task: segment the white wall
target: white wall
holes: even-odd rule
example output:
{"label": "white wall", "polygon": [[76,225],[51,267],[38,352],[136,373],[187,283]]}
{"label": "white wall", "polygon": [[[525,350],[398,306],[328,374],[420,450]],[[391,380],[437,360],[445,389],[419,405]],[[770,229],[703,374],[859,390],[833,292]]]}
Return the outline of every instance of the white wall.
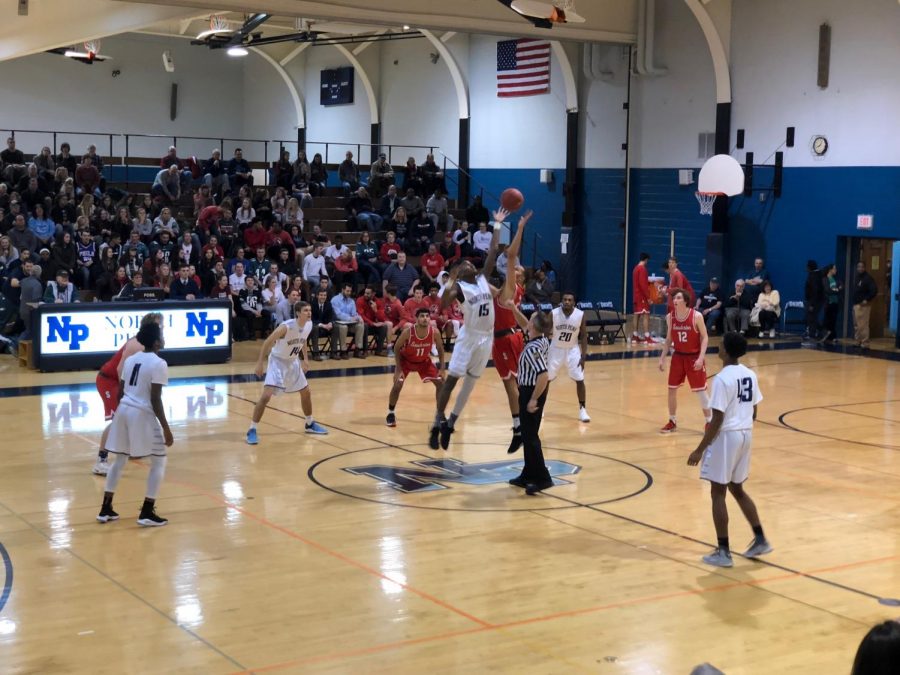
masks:
{"label": "white wall", "polygon": [[[353,104],[326,107],[320,104],[321,70],[349,66],[349,61],[333,45],[306,48],[304,88],[306,104],[308,155],[319,152],[325,153],[324,146],[313,143],[318,141],[368,144],[371,137],[371,110],[359,71],[355,72]],[[341,162],[345,150],[351,150],[359,163],[368,164],[369,154],[367,150],[358,153],[355,145],[330,147],[328,162]],[[375,79],[373,86],[377,87],[377,68],[372,68],[373,63],[377,63],[377,53],[372,52],[375,47],[371,47],[360,55],[361,63]]]}
{"label": "white wall", "polygon": [[[386,144],[400,144],[437,146],[454,161],[458,160],[459,122],[457,98],[447,65],[441,57],[434,65],[428,55],[437,52],[433,44],[424,38],[397,42],[386,42],[379,45],[381,77],[380,105],[383,112],[382,140]],[[427,151],[413,148],[397,148],[391,158],[394,166],[403,166],[408,156],[414,156],[421,165]],[[453,40],[463,44],[469,40],[466,36],[456,36]]]}
{"label": "white wall", "polygon": [[[4,128],[80,130],[106,132],[156,133],[170,135],[232,136],[240,133],[242,116],[242,64],[224,55],[190,46],[187,40],[139,35],[128,35],[103,40],[102,51],[114,60],[87,65],[57,55],[40,54],[0,63],[0,123]],[[130,149],[131,155],[163,156],[171,140],[156,139],[142,142],[134,141]],[[38,151],[42,145],[51,143],[50,137],[21,135],[19,145],[26,152]],[[106,138],[86,138],[72,136],[68,139],[77,153],[91,141],[96,142],[101,153],[109,152]],[[209,142],[186,143],[178,149],[182,155],[209,153]],[[170,85],[178,82],[178,113],[175,121],[170,121]],[[161,56],[164,49],[172,52],[176,68],[174,73],[165,73]],[[114,69],[122,72],[115,79],[110,75]]]}
{"label": "white wall", "polygon": [[[242,131],[240,135],[247,138],[273,140],[295,140],[297,135],[297,112],[292,98],[286,84],[275,68],[261,56],[252,51],[243,61],[242,104]],[[295,146],[288,146],[292,156],[295,157]],[[273,52],[273,57],[277,62],[282,54]],[[300,84],[295,81],[295,85],[299,90]]]}
{"label": "white wall", "polygon": [[655,66],[668,68],[668,74],[659,77],[635,76],[632,89],[632,165],[636,168],[656,168],[695,167],[702,163],[698,158],[698,135],[702,132],[714,132],[716,108],[714,72],[706,41],[693,15],[683,1],[657,2]]}
{"label": "white wall", "polygon": [[470,40],[469,71],[468,75],[471,106],[471,142],[470,165],[479,168],[536,168],[561,167],[565,166],[566,122],[565,88],[556,56],[551,56],[550,94],[516,98],[498,98],[496,79],[496,44],[501,38],[489,36],[472,36]]}
{"label": "white wall", "polygon": [[[871,166],[900,164],[900,135],[898,129],[900,98],[900,7],[895,0],[856,0],[850,3],[839,0],[735,0],[732,63],[734,101],[732,129],[746,128],[746,149],[765,159],[784,139],[786,126],[796,126],[796,146],[785,150],[786,166]],[[816,84],[819,25],[825,21],[832,26],[831,70],[828,89],[820,89]],[[827,156],[817,160],[809,150],[810,139],[820,133],[830,140]]]}
{"label": "white wall", "polygon": [[[622,105],[627,101],[628,47],[608,45],[595,45],[602,55],[599,61],[600,69],[611,74],[605,79],[591,79],[585,74],[582,54],[577,62],[572,62],[579,88],[579,108],[581,112],[579,133],[581,140],[579,151],[579,166],[586,168],[624,168],[625,152],[620,148],[626,137],[626,120],[627,112]],[[586,47],[581,52],[589,51]]]}

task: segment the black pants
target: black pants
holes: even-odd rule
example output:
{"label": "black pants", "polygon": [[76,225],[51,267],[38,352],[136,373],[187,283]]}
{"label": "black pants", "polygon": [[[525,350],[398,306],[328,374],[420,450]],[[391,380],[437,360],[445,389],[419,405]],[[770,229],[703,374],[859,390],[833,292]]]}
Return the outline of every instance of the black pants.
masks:
{"label": "black pants", "polygon": [[811,304],[807,303],[806,310],[807,333],[810,338],[817,339],[819,335],[821,328],[819,321],[819,314],[822,308],[821,303]]}
{"label": "black pants", "polygon": [[539,483],[550,479],[550,474],[545,464],[539,432],[543,410],[546,400],[549,386],[538,399],[538,410],[533,413],[527,412],[527,405],[533,395],[534,387],[522,385],[519,389],[520,427],[524,449],[524,466],[521,476],[526,483]]}
{"label": "black pants", "polygon": [[776,327],[778,320],[778,316],[774,311],[766,310],[761,310],[759,313],[760,331],[768,331]]}
{"label": "black pants", "polygon": [[829,303],[825,305],[824,322],[824,328],[826,331],[826,341],[834,341],[836,337],[837,327],[837,321],[839,309],[838,303]]}

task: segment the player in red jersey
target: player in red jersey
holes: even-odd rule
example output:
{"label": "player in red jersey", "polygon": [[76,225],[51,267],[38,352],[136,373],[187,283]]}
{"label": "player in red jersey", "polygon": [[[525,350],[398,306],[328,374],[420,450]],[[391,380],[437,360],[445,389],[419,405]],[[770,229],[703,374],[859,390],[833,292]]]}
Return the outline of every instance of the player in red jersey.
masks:
{"label": "player in red jersey", "polygon": [[670,298],[674,304],[673,312],[667,315],[667,335],[659,362],[660,371],[665,371],[665,360],[670,348],[675,345],[668,377],[668,402],[669,420],[665,426],[660,429],[660,433],[670,433],[676,430],[677,390],[687,378],[693,392],[697,393],[707,424],[711,419],[710,403],[706,390],[705,354],[708,346],[708,337],[704,320],[701,314],[690,307],[691,297],[687,291],[679,288],[670,289]]}
{"label": "player in red jersey", "polygon": [[508,265],[508,273],[500,294],[494,298],[495,309],[494,336],[492,351],[492,359],[505,389],[513,422],[513,437],[507,452],[512,453],[521,447],[519,396],[517,380],[519,358],[524,348],[523,334],[519,331],[515,315],[507,306],[511,299],[517,307],[524,296],[524,268],[518,264],[518,256],[525,227],[532,214],[529,210],[521,219],[516,233],[507,249]]}
{"label": "player in red jersey", "polygon": [[[110,422],[117,408],[119,400],[119,385],[125,360],[131,355],[144,351],[144,347],[137,341],[136,337],[131,337],[122,346],[99,370],[96,380],[96,386],[104,405],[105,421]],[[109,468],[108,461],[108,452],[105,448],[110,426],[108,423],[101,436],[98,456],[92,471],[94,475],[106,476]],[[141,321],[141,327],[151,322],[155,322],[161,325],[163,318],[161,313],[155,312],[144,316]]]}
{"label": "player in red jersey", "polygon": [[[650,308],[650,301],[649,278],[647,267],[650,256],[646,253],[641,253],[639,263],[633,268],[632,275],[633,303],[634,327],[631,339],[632,343],[652,343],[649,326]],[[643,336],[640,330],[641,324],[643,322]]]}
{"label": "player in red jersey", "polygon": [[[415,322],[403,330],[394,347],[396,365],[393,385],[389,398],[389,410],[385,420],[388,427],[396,427],[396,417],[395,410],[406,376],[412,371],[417,372],[423,382],[433,382],[438,396],[445,369],[445,355],[439,331],[432,324],[428,307],[420,307],[415,313]],[[431,358],[432,348],[438,349],[439,368],[435,366]]]}
{"label": "player in red jersey", "polygon": [[667,264],[667,270],[670,277],[669,281],[668,302],[667,310],[670,314],[674,308],[674,302],[673,293],[679,289],[687,292],[689,298],[697,297],[695,292],[686,276],[678,269],[678,264],[677,259],[673,256],[668,259]]}

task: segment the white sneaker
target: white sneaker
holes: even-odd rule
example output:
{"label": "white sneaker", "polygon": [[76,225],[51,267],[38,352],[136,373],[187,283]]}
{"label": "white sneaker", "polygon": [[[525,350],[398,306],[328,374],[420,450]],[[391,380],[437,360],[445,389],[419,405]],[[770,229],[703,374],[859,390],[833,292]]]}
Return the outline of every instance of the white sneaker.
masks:
{"label": "white sneaker", "polygon": [[770,338],[774,338],[776,337],[776,333],[775,329],[771,329],[769,332],[769,336]]}
{"label": "white sneaker", "polygon": [[705,563],[713,566],[729,568],[733,566],[732,556],[718,548],[708,555],[702,557],[702,561]]}
{"label": "white sneaker", "polygon": [[103,458],[98,457],[93,467],[92,472],[95,475],[101,476],[105,476],[108,474],[109,466],[108,460]]}
{"label": "white sneaker", "polygon": [[581,422],[587,423],[591,421],[591,419],[588,413],[584,407],[581,407],[579,411],[579,418]]}

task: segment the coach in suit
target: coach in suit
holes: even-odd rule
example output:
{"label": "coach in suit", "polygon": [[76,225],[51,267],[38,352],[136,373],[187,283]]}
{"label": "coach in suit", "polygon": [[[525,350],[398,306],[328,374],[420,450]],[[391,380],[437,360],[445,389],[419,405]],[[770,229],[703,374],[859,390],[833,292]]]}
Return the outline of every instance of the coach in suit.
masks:
{"label": "coach in suit", "polygon": [[328,297],[328,291],[320,288],[311,302],[313,328],[311,336],[313,358],[320,361],[325,360],[325,355],[319,352],[319,338],[323,336],[330,339],[332,359],[336,359],[338,354],[339,338],[333,309]]}

